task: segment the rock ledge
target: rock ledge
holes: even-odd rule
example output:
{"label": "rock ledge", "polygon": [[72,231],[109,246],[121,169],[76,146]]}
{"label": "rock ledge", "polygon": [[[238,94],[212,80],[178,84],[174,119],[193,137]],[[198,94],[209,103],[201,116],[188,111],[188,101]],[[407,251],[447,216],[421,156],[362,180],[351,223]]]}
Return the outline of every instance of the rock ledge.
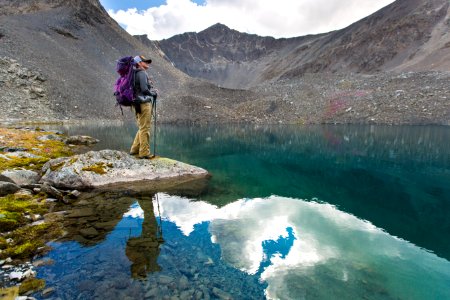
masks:
{"label": "rock ledge", "polygon": [[166,158],[160,157],[151,160],[143,159],[138,159],[124,152],[113,150],[103,150],[99,151],[91,151],[84,154],[76,155],[71,157],[61,158],[51,160],[44,165],[42,170],[44,174],[40,181],[58,188],[86,190],[87,189],[100,189],[117,190],[126,189],[138,191],[155,191],[159,189],[177,185],[198,179],[204,179],[209,177],[209,173],[204,169],[174,160]]}

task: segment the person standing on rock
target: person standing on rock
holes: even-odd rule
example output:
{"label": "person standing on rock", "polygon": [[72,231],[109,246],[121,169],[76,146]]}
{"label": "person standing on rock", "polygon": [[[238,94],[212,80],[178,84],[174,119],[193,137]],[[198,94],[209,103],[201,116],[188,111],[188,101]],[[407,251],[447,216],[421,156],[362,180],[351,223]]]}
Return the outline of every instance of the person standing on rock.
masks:
{"label": "person standing on rock", "polygon": [[152,83],[149,79],[147,72],[152,60],[140,55],[135,57],[134,56],[135,72],[135,79],[134,84],[137,103],[134,107],[135,111],[138,128],[135,138],[130,150],[130,155],[136,155],[140,158],[145,159],[149,159],[153,157],[150,153],[150,130],[152,118],[153,100],[156,100],[157,90],[153,89]]}

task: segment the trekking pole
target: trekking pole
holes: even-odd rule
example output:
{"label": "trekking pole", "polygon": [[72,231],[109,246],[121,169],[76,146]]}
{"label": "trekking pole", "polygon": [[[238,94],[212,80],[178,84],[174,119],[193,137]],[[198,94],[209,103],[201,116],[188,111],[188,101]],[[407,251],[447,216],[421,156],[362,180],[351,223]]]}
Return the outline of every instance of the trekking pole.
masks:
{"label": "trekking pole", "polygon": [[157,205],[158,214],[159,218],[159,223],[158,230],[157,234],[160,235],[157,237],[161,239],[162,241],[163,239],[162,222],[162,220],[160,210],[160,208],[158,194],[157,192],[155,195],[155,197]]}
{"label": "trekking pole", "polygon": [[154,101],[152,109],[154,112],[154,126],[153,143],[153,154],[155,158],[156,156],[156,120],[157,116],[156,107],[156,98],[154,98],[153,103]]}

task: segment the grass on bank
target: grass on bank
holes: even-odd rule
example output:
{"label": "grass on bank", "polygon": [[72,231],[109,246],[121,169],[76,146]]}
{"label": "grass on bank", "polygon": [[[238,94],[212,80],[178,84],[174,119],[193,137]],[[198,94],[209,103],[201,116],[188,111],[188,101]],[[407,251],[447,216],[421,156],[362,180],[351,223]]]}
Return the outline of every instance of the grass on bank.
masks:
{"label": "grass on bank", "polygon": [[[62,232],[61,226],[52,222],[47,221],[41,224],[31,225],[38,215],[42,216],[49,212],[49,206],[44,201],[48,196],[44,193],[40,193],[36,195],[32,195],[16,193],[5,196],[0,198],[0,259],[4,259],[10,257],[16,260],[27,260],[31,258],[35,255],[45,250],[45,243],[60,236]],[[72,150],[63,141],[53,140],[39,140],[39,137],[51,134],[56,136],[56,134],[39,130],[3,128],[0,128],[0,149],[9,148],[23,148],[27,155],[31,154],[37,157],[18,157],[11,155],[12,153],[0,151],[0,172],[5,170],[21,168],[32,170],[39,172],[44,164],[51,159],[60,157],[73,155]]]}
{"label": "grass on bank", "polygon": [[8,169],[21,168],[32,170],[40,170],[42,167],[48,160],[60,157],[73,155],[72,151],[63,141],[53,140],[48,140],[40,141],[38,137],[48,135],[51,133],[45,131],[22,129],[0,128],[0,147],[25,148],[27,153],[37,156],[35,157],[15,157],[9,153],[4,152],[0,152],[0,172]]}
{"label": "grass on bank", "polygon": [[[54,218],[46,218],[44,222],[33,222],[37,220],[43,220],[43,216],[49,212],[49,205],[44,200],[48,197],[44,192],[35,195],[15,193],[0,198],[0,260],[11,257],[14,261],[27,261],[39,254],[43,254],[49,249],[46,243],[62,236],[64,232],[61,222]],[[38,140],[39,137],[51,134],[55,134],[39,130],[0,128],[0,149],[11,148],[23,148],[26,155],[22,157],[0,150],[0,172],[11,169],[27,169],[39,172],[44,164],[51,159],[73,155],[73,151],[63,141],[53,140]],[[10,292],[14,294],[13,299],[19,294],[21,295],[45,288],[45,281],[37,278],[28,278],[15,287],[0,291],[0,298]]]}
{"label": "grass on bank", "polygon": [[46,222],[41,224],[33,225],[33,217],[38,215],[42,216],[47,213],[49,209],[48,205],[43,201],[46,197],[46,194],[30,195],[24,195],[12,194],[4,197],[0,197],[0,226],[1,230],[0,235],[0,259],[4,259],[10,257],[17,260],[26,260],[41,252],[46,250],[45,243],[62,235],[62,227],[52,222]]}

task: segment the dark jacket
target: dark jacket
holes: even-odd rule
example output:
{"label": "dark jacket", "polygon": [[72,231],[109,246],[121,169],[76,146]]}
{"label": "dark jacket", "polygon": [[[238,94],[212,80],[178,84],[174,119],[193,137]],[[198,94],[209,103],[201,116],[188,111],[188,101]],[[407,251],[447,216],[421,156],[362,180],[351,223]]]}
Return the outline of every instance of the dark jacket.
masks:
{"label": "dark jacket", "polygon": [[134,86],[135,88],[136,96],[148,95],[152,95],[150,93],[150,89],[152,88],[149,81],[147,73],[144,70],[140,69],[136,69]]}

